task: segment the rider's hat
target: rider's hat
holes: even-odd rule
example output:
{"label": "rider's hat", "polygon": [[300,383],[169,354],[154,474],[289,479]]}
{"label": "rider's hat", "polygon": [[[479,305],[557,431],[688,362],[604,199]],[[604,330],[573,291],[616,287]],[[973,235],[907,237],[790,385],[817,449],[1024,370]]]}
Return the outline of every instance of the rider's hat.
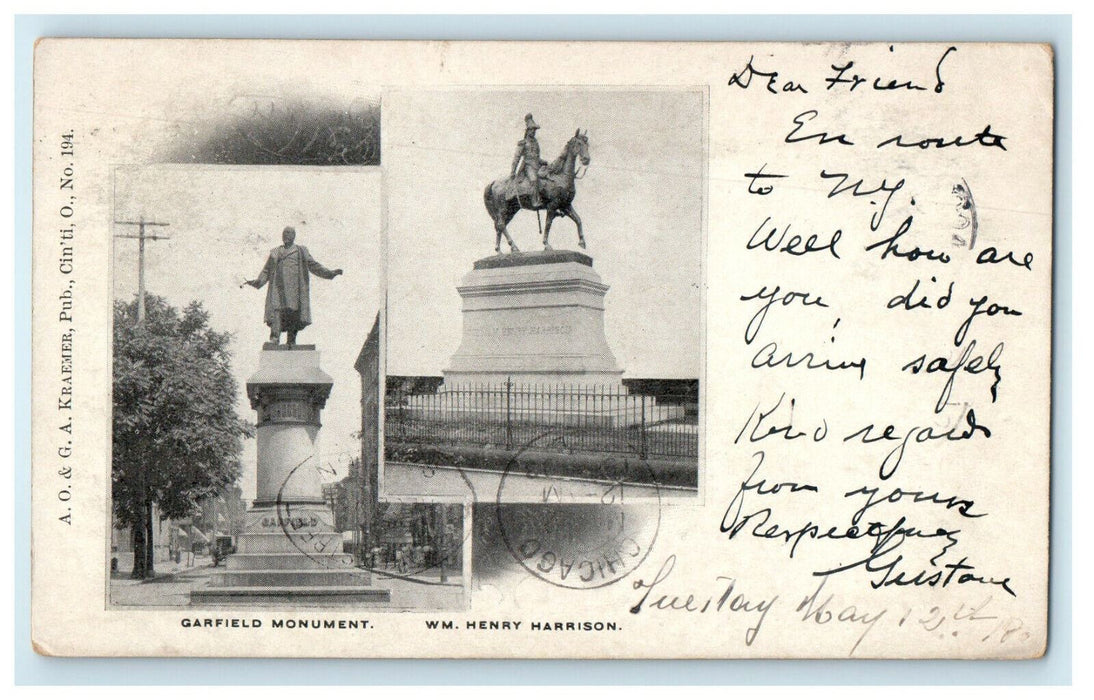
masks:
{"label": "rider's hat", "polygon": [[535,130],[541,128],[534,121],[532,113],[526,114],[524,119],[525,121],[526,129]]}

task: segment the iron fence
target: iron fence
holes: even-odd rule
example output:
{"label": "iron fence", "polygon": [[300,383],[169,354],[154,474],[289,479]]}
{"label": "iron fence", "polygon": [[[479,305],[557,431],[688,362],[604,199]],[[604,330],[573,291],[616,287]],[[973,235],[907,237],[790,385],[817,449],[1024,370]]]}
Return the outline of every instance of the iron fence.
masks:
{"label": "iron fence", "polygon": [[388,443],[489,446],[511,450],[524,448],[565,453],[626,453],[646,457],[698,458],[698,421],[697,396],[632,394],[623,386],[555,386],[511,383],[446,387],[432,393],[388,392],[385,407],[385,438]]}

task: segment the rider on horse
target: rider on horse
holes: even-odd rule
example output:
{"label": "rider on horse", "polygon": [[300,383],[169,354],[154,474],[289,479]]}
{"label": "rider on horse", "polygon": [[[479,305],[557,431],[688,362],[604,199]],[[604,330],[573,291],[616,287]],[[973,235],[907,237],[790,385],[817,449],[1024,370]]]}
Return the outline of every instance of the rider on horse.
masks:
{"label": "rider on horse", "polygon": [[[530,113],[525,116],[526,129],[524,137],[517,145],[517,150],[513,160],[511,176],[515,179],[521,170],[531,183],[532,199],[532,207],[541,207],[539,188],[539,170],[544,164],[540,156],[540,148],[534,132],[540,128],[534,121],[533,117]],[[520,167],[523,160],[523,168]]]}
{"label": "rider on horse", "polygon": [[510,174],[488,184],[483,193],[485,207],[495,225],[495,251],[500,253],[502,236],[509,244],[512,252],[520,251],[505,228],[518,211],[525,210],[546,211],[546,221],[541,231],[545,248],[549,248],[548,240],[553,220],[560,216],[570,218],[577,227],[579,247],[585,247],[581,221],[573,207],[578,164],[586,166],[590,163],[588,137],[578,129],[566,144],[561,155],[548,166],[541,160],[539,145],[535,138],[536,125],[531,114],[525,116],[526,136],[519,143]]}

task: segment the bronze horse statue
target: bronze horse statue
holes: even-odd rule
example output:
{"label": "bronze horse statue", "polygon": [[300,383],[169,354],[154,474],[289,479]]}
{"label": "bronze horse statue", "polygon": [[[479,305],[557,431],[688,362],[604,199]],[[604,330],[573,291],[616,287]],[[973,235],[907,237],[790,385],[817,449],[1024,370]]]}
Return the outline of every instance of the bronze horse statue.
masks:
{"label": "bronze horse statue", "polygon": [[519,177],[506,177],[494,181],[487,186],[484,193],[484,202],[487,210],[493,220],[496,233],[495,251],[499,253],[502,235],[508,243],[512,252],[520,252],[507,231],[507,225],[521,209],[546,211],[546,225],[543,231],[543,246],[549,250],[548,238],[553,221],[556,217],[567,216],[576,223],[580,248],[586,248],[581,221],[572,204],[576,193],[575,185],[577,160],[585,167],[590,163],[587,134],[578,129],[566,145],[561,155],[548,165],[541,169],[539,179],[539,206],[534,206],[530,179]]}

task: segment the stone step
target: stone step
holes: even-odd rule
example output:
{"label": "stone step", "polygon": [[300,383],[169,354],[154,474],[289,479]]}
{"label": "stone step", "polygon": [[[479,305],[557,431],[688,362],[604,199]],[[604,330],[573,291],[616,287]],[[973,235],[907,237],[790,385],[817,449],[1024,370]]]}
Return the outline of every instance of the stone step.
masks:
{"label": "stone step", "polygon": [[228,557],[226,563],[227,570],[281,570],[324,569],[343,567],[350,567],[354,564],[352,555],[339,553],[307,554],[297,553],[263,554],[233,554]]}
{"label": "stone step", "polygon": [[390,603],[390,590],[365,586],[266,586],[222,587],[210,586],[191,590],[191,603],[196,604],[211,603],[215,604],[268,603],[298,604],[315,603],[326,604],[349,603]]}
{"label": "stone step", "polygon": [[367,571],[351,568],[333,568],[329,569],[269,570],[229,571],[213,574],[210,585],[216,587],[242,587],[265,586],[277,587],[294,586],[320,587],[325,586],[363,586],[371,583],[371,574]]}

